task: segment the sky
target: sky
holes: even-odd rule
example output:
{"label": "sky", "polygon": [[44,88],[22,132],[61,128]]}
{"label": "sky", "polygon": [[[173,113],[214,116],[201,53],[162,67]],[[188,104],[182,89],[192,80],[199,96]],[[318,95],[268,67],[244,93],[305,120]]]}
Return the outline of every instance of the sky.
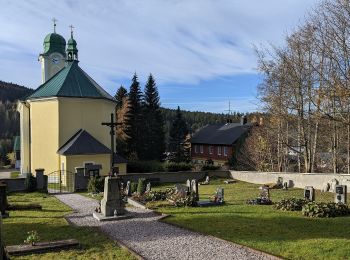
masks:
{"label": "sky", "polygon": [[58,19],[56,31],[68,40],[70,36],[69,24],[74,26],[74,36],[78,45],[80,66],[105,89],[113,96],[121,84],[129,90],[132,75],[136,72],[143,88],[150,72],[156,78],[162,107],[175,108],[179,106],[184,110],[224,113],[229,109],[241,112],[252,112],[262,108],[257,96],[257,85],[263,80],[256,70],[257,64],[254,46],[283,45],[285,37],[304,21],[305,17],[317,4],[319,0],[149,0],[106,0],[102,1],[88,0],[28,0],[24,1],[0,0],[0,80],[11,82],[36,89],[41,83],[41,68],[37,57],[43,50],[43,41],[45,36],[53,31],[52,17]]}

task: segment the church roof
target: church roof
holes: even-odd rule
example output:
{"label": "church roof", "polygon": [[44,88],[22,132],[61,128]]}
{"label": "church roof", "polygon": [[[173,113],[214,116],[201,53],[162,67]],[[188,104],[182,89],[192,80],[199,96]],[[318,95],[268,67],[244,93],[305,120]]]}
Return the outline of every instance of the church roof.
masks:
{"label": "church roof", "polygon": [[101,143],[86,131],[82,129],[80,129],[77,133],[72,136],[57,152],[58,154],[65,155],[70,155],[103,154],[108,154],[112,151],[111,150]]}
{"label": "church roof", "polygon": [[234,144],[237,140],[247,133],[253,124],[249,123],[243,125],[240,123],[229,123],[227,124],[220,124],[208,125],[199,130],[195,133],[191,139],[191,144],[202,144],[223,145],[230,145]]}
{"label": "church roof", "polygon": [[[111,150],[101,143],[85,130],[81,129],[71,137],[56,153],[67,156],[72,155],[83,155],[104,154],[110,154]],[[114,156],[114,163],[127,163],[127,160],[121,156],[115,153]]]}
{"label": "church roof", "polygon": [[31,99],[51,97],[67,97],[90,98],[106,99],[108,100],[115,101],[115,99],[110,95],[101,87],[85,72],[79,67],[77,61],[67,63],[69,64],[33,92],[27,99]]}

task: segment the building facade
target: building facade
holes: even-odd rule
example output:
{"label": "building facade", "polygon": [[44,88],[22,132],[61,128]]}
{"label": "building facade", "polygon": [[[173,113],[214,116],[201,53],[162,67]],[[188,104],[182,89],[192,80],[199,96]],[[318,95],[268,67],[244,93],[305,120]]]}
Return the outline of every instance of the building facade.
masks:
{"label": "building facade", "polygon": [[193,163],[198,164],[204,164],[212,162],[215,165],[220,166],[224,166],[231,159],[234,154],[236,147],[237,142],[243,138],[247,133],[252,126],[252,124],[247,123],[246,119],[242,118],[241,123],[232,123],[209,125],[206,126],[196,132],[191,139],[191,158]]}

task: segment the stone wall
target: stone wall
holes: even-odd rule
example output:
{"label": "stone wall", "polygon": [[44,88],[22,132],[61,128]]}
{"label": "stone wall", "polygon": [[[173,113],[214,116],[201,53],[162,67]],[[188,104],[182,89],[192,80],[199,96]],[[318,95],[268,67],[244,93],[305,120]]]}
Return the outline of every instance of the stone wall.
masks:
{"label": "stone wall", "polygon": [[200,180],[204,179],[207,174],[211,177],[215,177],[230,178],[230,172],[228,171],[204,171],[196,172],[188,171],[185,171],[181,172],[170,172],[148,173],[129,173],[122,175],[124,174],[118,175],[121,176],[124,182],[128,181],[137,182],[139,178],[151,179],[155,180],[156,179],[161,183],[175,183],[184,182],[188,179],[192,180],[193,179]]}
{"label": "stone wall", "polygon": [[241,171],[230,171],[231,177],[235,179],[251,183],[260,184],[271,183],[275,183],[279,177],[283,177],[283,182],[287,182],[291,180],[294,187],[300,188],[304,188],[306,186],[312,186],[316,189],[322,189],[325,183],[329,183],[333,179],[339,180],[339,184],[346,185],[350,186],[350,175],[346,174],[314,173],[290,173],[268,172],[263,172]]}

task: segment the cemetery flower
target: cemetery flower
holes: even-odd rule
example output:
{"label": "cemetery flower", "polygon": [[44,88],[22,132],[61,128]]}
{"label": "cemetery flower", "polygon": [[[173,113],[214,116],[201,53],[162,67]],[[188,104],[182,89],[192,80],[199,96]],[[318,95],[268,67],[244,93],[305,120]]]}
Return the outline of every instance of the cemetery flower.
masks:
{"label": "cemetery flower", "polygon": [[24,243],[28,244],[32,244],[33,246],[38,242],[40,241],[40,238],[37,231],[33,230],[29,232],[27,232],[28,236],[27,237],[25,241],[24,239]]}

